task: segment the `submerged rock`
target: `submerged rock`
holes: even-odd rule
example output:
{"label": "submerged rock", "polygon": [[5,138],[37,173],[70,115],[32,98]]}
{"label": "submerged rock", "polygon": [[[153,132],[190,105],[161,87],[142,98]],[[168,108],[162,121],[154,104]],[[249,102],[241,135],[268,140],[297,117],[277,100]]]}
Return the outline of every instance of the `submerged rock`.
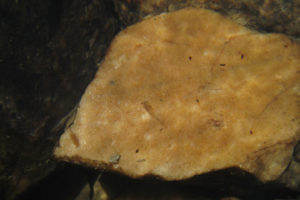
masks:
{"label": "submerged rock", "polygon": [[233,20],[252,29],[280,33],[299,38],[300,34],[300,15],[298,14],[300,11],[300,2],[296,1],[268,0],[255,1],[247,0],[238,1],[240,0],[213,0],[215,1],[207,0],[133,0],[114,0],[115,7],[118,15],[124,25],[132,24],[150,15],[156,15],[165,12],[169,12],[188,7],[193,7],[213,10],[221,13]]}
{"label": "submerged rock", "polygon": [[147,19],[122,31],[114,40],[94,79],[83,95],[73,124],[67,128],[55,150],[56,157],[74,162],[87,164],[96,168],[104,168],[120,172],[132,177],[139,177],[147,175],[155,175],[167,180],[181,180],[200,174],[231,167],[236,167],[254,174],[262,181],[276,180],[289,164],[294,147],[299,139],[300,121],[300,46],[289,38],[279,34],[263,34],[250,30],[231,21],[218,14],[208,10],[187,8]]}

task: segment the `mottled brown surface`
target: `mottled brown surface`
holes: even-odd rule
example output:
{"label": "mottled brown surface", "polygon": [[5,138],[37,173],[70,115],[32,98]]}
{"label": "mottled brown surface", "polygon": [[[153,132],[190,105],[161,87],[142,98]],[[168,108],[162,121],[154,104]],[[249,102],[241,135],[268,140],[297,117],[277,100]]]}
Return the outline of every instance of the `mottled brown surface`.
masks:
{"label": "mottled brown surface", "polygon": [[81,100],[75,120],[72,126],[62,135],[59,146],[55,151],[56,156],[90,164],[96,167],[112,169],[134,177],[138,177],[150,174],[169,180],[180,180],[199,174],[231,167],[238,167],[254,174],[262,181],[276,180],[286,168],[292,156],[294,147],[299,139],[300,57],[300,45],[284,36],[277,34],[261,34],[245,28],[211,11],[199,9],[184,9],[179,11],[161,15],[148,19],[126,29],[115,38],[93,81],[89,86]]}

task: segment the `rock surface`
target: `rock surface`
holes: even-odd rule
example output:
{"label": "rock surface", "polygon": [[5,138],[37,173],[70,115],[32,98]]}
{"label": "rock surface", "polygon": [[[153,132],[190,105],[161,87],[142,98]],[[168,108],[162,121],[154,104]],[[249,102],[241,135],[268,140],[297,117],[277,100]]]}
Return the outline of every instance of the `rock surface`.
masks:
{"label": "rock surface", "polygon": [[[74,108],[87,85],[92,79],[97,68],[95,64],[101,61],[104,53],[111,39],[120,28],[120,20],[123,28],[142,19],[148,15],[153,15],[189,6],[213,9],[246,26],[269,32],[279,32],[299,38],[299,10],[298,1],[252,1],[216,0],[212,1],[200,0],[120,0],[116,1],[106,0],[46,0],[37,2],[32,0],[22,1],[2,0],[0,4],[0,14],[1,18],[0,31],[0,130],[0,199],[12,199],[19,193],[31,186],[19,199],[67,199],[73,196],[66,194],[66,190],[76,190],[72,185],[62,183],[61,178],[68,179],[63,172],[63,177],[54,176],[62,168],[76,179],[64,180],[71,182],[78,182],[83,178],[83,174],[68,168],[78,168],[74,165],[68,166],[62,163],[61,168],[52,158],[52,149],[62,132],[60,120],[65,121],[66,115]],[[300,191],[299,164],[299,151],[294,151],[295,158],[281,178],[284,184]],[[251,191],[248,180],[239,181],[235,184],[247,186],[239,191],[245,194],[242,199],[249,198]],[[273,187],[269,191],[274,197],[282,199],[291,199],[290,192],[280,197],[280,190]],[[209,189],[211,195],[217,193],[223,188],[214,185]],[[263,199],[264,191],[257,192],[261,186],[253,190],[258,197]],[[187,193],[200,189],[187,187]],[[236,194],[239,189],[233,189],[230,194]],[[176,187],[167,192],[178,191]],[[132,193],[138,189],[134,185]],[[49,173],[51,178],[45,178]],[[141,199],[141,195],[134,198]],[[195,198],[200,199],[198,194]]]}
{"label": "rock surface", "polygon": [[147,16],[159,14],[163,12],[168,12],[187,7],[192,7],[209,9],[217,11],[242,24],[253,29],[271,32],[277,32],[296,37],[300,37],[300,18],[299,14],[300,10],[300,1],[264,0],[239,0],[241,1],[233,0],[188,0],[114,0],[115,6],[120,19],[125,26],[135,23]]}
{"label": "rock surface", "polygon": [[191,8],[153,17],[126,29],[115,38],[93,81],[89,86],[81,100],[74,122],[61,137],[59,146],[55,149],[55,155],[59,158],[87,164],[99,168],[106,168],[124,173],[135,178],[150,174],[169,180],[180,180],[199,174],[231,167],[238,167],[254,174],[262,181],[276,180],[287,167],[291,159],[294,147],[299,139],[300,118],[299,114],[300,86],[300,46],[292,40],[280,34],[261,34],[241,26],[211,11]]}
{"label": "rock surface", "polygon": [[100,62],[110,41],[119,29],[118,21],[113,14],[113,7],[112,2],[79,0],[72,1],[68,0],[60,1],[47,0],[43,1],[17,1],[3,0],[0,4],[0,15],[1,19],[0,30],[0,153],[0,200],[11,199],[52,172],[56,167],[56,163],[53,159],[52,151],[63,129],[59,122],[74,108],[87,85],[92,79],[97,69],[96,63]]}

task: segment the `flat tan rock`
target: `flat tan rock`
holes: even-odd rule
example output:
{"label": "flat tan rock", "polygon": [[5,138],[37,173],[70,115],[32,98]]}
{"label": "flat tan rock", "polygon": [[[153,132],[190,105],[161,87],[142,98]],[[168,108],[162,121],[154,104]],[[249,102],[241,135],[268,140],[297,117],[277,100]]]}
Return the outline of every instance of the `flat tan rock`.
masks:
{"label": "flat tan rock", "polygon": [[147,19],[122,31],[114,40],[92,83],[88,86],[81,100],[74,122],[61,137],[59,145],[55,150],[55,157],[79,163],[84,163],[93,167],[109,169],[121,172],[129,176],[138,177],[150,174],[169,180],[178,180],[208,172],[230,167],[238,167],[254,174],[263,181],[274,180],[282,173],[288,164],[300,135],[300,46],[281,34],[262,34],[245,28],[212,11],[189,8]]}

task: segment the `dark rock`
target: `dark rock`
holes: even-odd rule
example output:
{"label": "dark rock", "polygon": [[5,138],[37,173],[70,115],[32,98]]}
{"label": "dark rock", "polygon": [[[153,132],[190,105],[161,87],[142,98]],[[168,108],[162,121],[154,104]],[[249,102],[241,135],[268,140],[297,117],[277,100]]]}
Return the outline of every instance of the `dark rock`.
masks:
{"label": "dark rock", "polygon": [[299,37],[300,35],[300,18],[299,14],[300,10],[300,1],[284,1],[278,0],[270,1],[266,0],[262,1],[242,0],[243,1],[231,0],[213,0],[215,1],[207,0],[159,0],[161,1],[153,0],[114,0],[116,9],[121,21],[124,26],[135,23],[148,15],[154,15],[187,7],[196,7],[210,9],[217,11],[251,28],[262,31],[283,33],[290,36]]}
{"label": "dark rock", "polygon": [[81,1],[55,1],[50,0],[42,1],[0,1],[0,14],[1,18],[0,31],[0,113],[1,124],[0,129],[0,199],[12,199],[19,193],[51,172],[57,166],[52,159],[52,151],[61,131],[63,123],[58,122],[69,113],[78,101],[85,88],[92,78],[103,56],[108,45],[115,34],[119,29],[118,21],[115,16],[112,3],[108,1],[91,1],[87,0]]}

